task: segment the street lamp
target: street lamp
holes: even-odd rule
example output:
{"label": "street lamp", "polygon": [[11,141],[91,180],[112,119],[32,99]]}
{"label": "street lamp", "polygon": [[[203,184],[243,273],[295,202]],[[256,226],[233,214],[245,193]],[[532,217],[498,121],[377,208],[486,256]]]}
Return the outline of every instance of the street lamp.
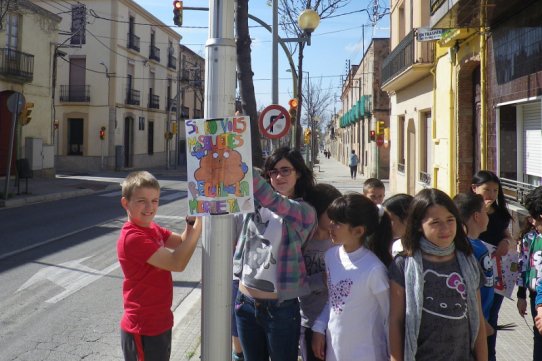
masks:
{"label": "street lamp", "polygon": [[311,9],[306,9],[299,15],[298,20],[298,24],[300,28],[304,31],[304,36],[305,34],[307,39],[306,41],[309,46],[311,45],[310,40],[310,36],[313,31],[318,27],[320,22],[320,18],[318,14],[315,10]]}
{"label": "street lamp", "polygon": [[[281,42],[291,42],[306,43],[310,46],[311,45],[310,41],[312,32],[317,28],[320,22],[320,18],[317,12],[312,9],[306,9],[298,16],[298,26],[304,32],[296,38],[282,38]],[[278,35],[278,0],[272,0],[273,17],[272,36],[272,104],[278,104]]]}

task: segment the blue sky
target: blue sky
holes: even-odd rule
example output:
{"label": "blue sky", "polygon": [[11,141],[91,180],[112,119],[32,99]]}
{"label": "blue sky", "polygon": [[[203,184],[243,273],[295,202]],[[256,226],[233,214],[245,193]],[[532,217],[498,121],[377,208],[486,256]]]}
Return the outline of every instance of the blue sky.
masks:
{"label": "blue sky", "polygon": [[[372,28],[367,12],[362,10],[372,6],[375,0],[352,0],[348,6],[339,10],[334,18],[323,19],[312,36],[312,46],[305,47],[303,69],[310,73],[311,82],[315,85],[321,80],[321,88],[330,88],[333,94],[340,95],[341,79],[347,72],[346,63],[349,59],[352,65],[359,63],[362,57],[362,28],[365,24],[365,48],[369,45],[372,37],[389,37],[389,16],[386,16]],[[250,20],[249,24],[252,41],[252,65],[254,73],[254,86],[259,109],[271,104],[271,80],[272,64],[271,33]],[[187,11],[183,14],[183,27],[175,29],[183,36],[182,43],[200,55],[205,56],[205,45],[208,35],[208,13],[203,11]],[[285,107],[292,94],[292,82],[291,73],[285,71],[289,68],[288,61],[279,46],[279,103]],[[134,0],[166,24],[173,25],[172,16],[172,0]],[[272,10],[265,0],[251,0],[249,4],[249,13],[272,25]],[[200,0],[184,0],[184,7],[207,7],[209,2]],[[381,6],[386,6],[389,1],[377,0]],[[280,29],[279,36],[288,37]],[[293,54],[296,62],[297,55]]]}

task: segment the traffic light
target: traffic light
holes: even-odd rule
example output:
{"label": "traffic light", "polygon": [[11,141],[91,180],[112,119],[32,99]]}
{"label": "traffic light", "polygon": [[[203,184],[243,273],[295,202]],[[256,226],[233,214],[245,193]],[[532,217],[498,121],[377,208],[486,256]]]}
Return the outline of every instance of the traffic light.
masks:
{"label": "traffic light", "polygon": [[24,106],[24,107],[19,116],[19,120],[22,126],[26,125],[30,122],[32,118],[31,114],[34,106],[34,103],[31,102],[27,102]]}
{"label": "traffic light", "polygon": [[172,121],[171,124],[171,129],[172,133],[177,134],[177,123],[176,121]]}
{"label": "traffic light", "polygon": [[288,103],[290,108],[289,109],[290,120],[292,124],[295,124],[297,118],[297,114],[298,100],[297,98],[291,98]]}
{"label": "traffic light", "polygon": [[102,126],[99,132],[99,134],[100,140],[104,140],[105,138],[105,133],[106,127],[104,126]]}
{"label": "traffic light", "polygon": [[311,130],[308,128],[307,128],[304,133],[304,142],[305,144],[309,144],[310,143],[311,135]]}
{"label": "traffic light", "polygon": [[183,22],[183,2],[180,0],[174,0],[173,3],[173,21],[176,26],[181,27]]}
{"label": "traffic light", "polygon": [[385,124],[385,122],[383,121],[377,121],[376,124],[376,133],[377,135],[381,135],[384,134]]}
{"label": "traffic light", "polygon": [[376,132],[374,130],[370,130],[370,134],[369,132],[370,137],[369,141],[376,141]]}

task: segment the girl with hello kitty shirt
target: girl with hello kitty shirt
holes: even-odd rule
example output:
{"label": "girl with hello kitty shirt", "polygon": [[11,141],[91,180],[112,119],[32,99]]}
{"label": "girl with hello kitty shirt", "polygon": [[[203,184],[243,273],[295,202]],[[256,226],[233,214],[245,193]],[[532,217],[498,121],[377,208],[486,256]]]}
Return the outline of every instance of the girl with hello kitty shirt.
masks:
{"label": "girl with hello kitty shirt", "polygon": [[392,240],[391,220],[381,206],[377,206],[368,198],[358,193],[349,193],[333,201],[327,211],[330,221],[330,234],[332,241],[341,246],[331,248],[326,252],[325,261],[327,272],[328,296],[328,304],[313,326],[313,337],[312,348],[316,357],[329,361],[342,360],[371,361],[389,360],[388,341],[389,287],[387,267],[392,260],[389,245]]}
{"label": "girl with hello kitty shirt", "polygon": [[480,268],[473,254],[472,248],[465,234],[459,212],[452,200],[447,194],[437,189],[424,189],[417,194],[411,203],[405,235],[403,239],[404,252],[396,257],[389,269],[390,279],[390,303],[389,332],[391,361],[445,361],[487,361],[488,355],[485,329],[479,289],[484,284]]}

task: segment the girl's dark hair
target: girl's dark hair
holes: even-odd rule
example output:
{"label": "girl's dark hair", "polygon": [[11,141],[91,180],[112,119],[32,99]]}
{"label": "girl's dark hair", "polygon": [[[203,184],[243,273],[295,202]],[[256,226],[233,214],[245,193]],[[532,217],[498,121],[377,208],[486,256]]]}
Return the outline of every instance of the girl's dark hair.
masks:
{"label": "girl's dark hair", "polygon": [[285,159],[291,163],[299,177],[296,182],[294,190],[295,197],[305,199],[307,195],[311,192],[315,184],[314,176],[312,171],[305,163],[301,153],[297,150],[286,147],[281,147],[274,150],[270,156],[266,158],[263,168],[263,176],[269,183],[270,179],[268,171],[272,170],[280,160]]}
{"label": "girl's dark hair", "polygon": [[[525,198],[524,205],[528,212],[529,212],[529,216],[533,219],[538,219],[542,214],[542,185],[530,191]],[[520,232],[520,238],[523,238],[527,233],[531,232],[534,228],[529,217],[525,217],[523,221],[522,220],[523,225]]]}
{"label": "girl's dark hair", "polygon": [[353,227],[362,226],[366,229],[362,240],[362,245],[371,251],[387,266],[391,263],[392,259],[390,251],[391,244],[393,240],[392,235],[391,221],[388,215],[384,211],[382,217],[379,217],[379,208],[368,198],[361,194],[353,192],[342,196],[334,200],[327,210],[328,216],[332,221],[349,225]]}
{"label": "girl's dark hair", "polygon": [[466,224],[473,214],[481,211],[484,206],[484,200],[482,196],[478,194],[472,193],[458,193],[453,199],[454,202],[458,210],[463,223]]}
{"label": "girl's dark hair", "polygon": [[307,195],[306,201],[312,205],[315,209],[317,213],[318,218],[325,213],[329,206],[334,200],[342,195],[340,191],[332,185],[324,183],[319,183],[314,186],[313,190],[309,193]]}
{"label": "girl's dark hair", "polygon": [[387,211],[392,213],[403,221],[407,218],[410,205],[413,199],[413,196],[403,193],[398,193],[386,199],[382,204],[386,209]]}
{"label": "girl's dark hair", "polygon": [[[490,182],[495,182],[498,186],[498,194],[496,202],[493,203],[492,206],[509,220],[513,219],[507,208],[507,204],[502,187],[499,177],[491,171],[487,170],[479,170],[473,177],[471,183],[476,186],[480,186],[484,184]],[[475,193],[474,192],[471,187],[471,192]]]}
{"label": "girl's dark hair", "polygon": [[530,191],[525,198],[524,206],[527,210],[532,218],[539,218],[542,214],[542,185]]}
{"label": "girl's dark hair", "polygon": [[422,228],[422,221],[425,217],[428,209],[432,206],[443,206],[456,218],[456,232],[454,240],[456,249],[461,251],[468,255],[472,254],[472,249],[464,231],[461,217],[457,208],[452,200],[447,194],[440,190],[433,188],[424,189],[417,193],[412,202],[407,220],[407,224],[404,238],[402,240],[404,247],[404,251],[407,256],[413,256],[415,252],[420,248],[420,239],[423,235]]}

